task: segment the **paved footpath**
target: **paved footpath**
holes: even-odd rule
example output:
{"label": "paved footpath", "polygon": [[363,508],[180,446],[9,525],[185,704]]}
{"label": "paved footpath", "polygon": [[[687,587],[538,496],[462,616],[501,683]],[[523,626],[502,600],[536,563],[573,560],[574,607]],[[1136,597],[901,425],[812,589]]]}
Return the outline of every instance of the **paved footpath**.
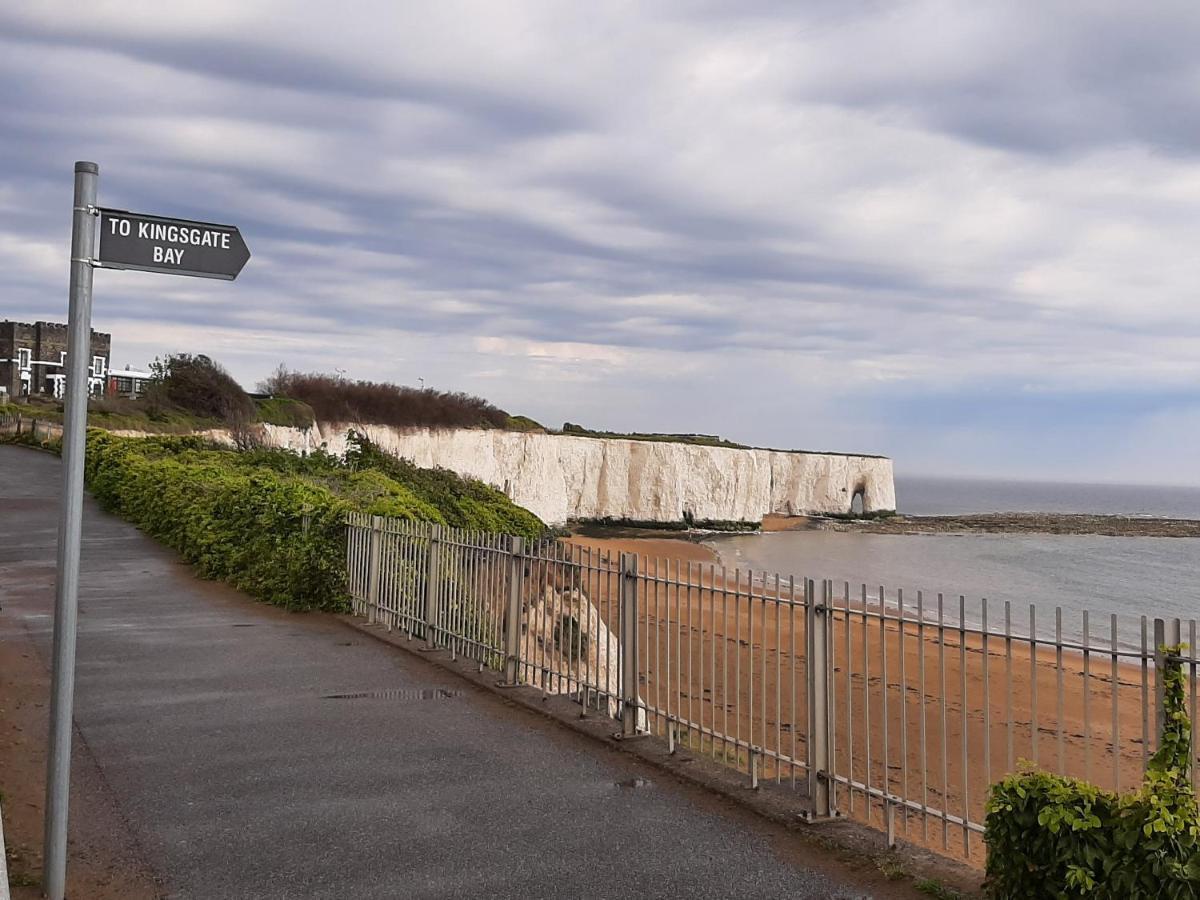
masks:
{"label": "paved footpath", "polygon": [[[774,831],[527,712],[517,710],[415,657],[356,633],[330,616],[288,614],[191,575],[173,554],[89,501],[85,510],[76,724],[141,851],[170,897],[207,898],[616,898],[647,897],[706,898],[860,897],[865,891],[809,869]],[[0,445],[0,641],[24,631],[48,657],[59,469],[57,457]],[[393,699],[327,699],[327,695],[391,689],[404,692]]]}

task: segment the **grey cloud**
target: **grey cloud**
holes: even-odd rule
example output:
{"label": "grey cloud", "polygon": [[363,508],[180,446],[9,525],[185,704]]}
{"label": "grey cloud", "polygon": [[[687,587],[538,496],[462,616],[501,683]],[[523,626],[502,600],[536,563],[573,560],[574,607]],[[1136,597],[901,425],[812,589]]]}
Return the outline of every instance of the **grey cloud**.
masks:
{"label": "grey cloud", "polygon": [[[569,384],[609,377],[607,391],[663,390],[655,415],[679,406],[715,418],[721,411],[685,398],[694,382],[737,373],[795,384],[814,377],[830,396],[871,397],[878,381],[903,394],[948,380],[966,387],[996,378],[1062,386],[1096,378],[1173,385],[1195,374],[1195,354],[1179,338],[1200,333],[1186,264],[1140,290],[1133,269],[1163,270],[1193,247],[1196,113],[1191,59],[1195,19],[1101,14],[1090,8],[930,6],[926,4],[785,4],[764,0],[747,5],[688,3],[575,13],[520,10],[530,49],[504,55],[503,36],[477,35],[469,12],[419,61],[381,43],[359,48],[341,27],[350,10],[313,11],[317,43],[267,21],[200,31],[184,26],[122,29],[118,18],[72,26],[61,17],[0,10],[1,228],[52,254],[65,243],[71,161],[91,157],[102,163],[102,203],[241,225],[255,257],[234,287],[115,272],[98,274],[97,322],[126,325],[145,349],[172,333],[230,348],[235,371],[250,383],[292,346],[305,348],[297,366],[347,358],[366,333],[387,337],[378,355],[354,360],[369,377],[455,376],[482,392],[531,389],[557,412],[577,402],[605,412],[605,398],[573,398]],[[65,308],[65,274],[5,254],[0,316],[27,317]],[[503,350],[470,350],[484,338],[503,339]],[[1127,154],[1115,164],[1091,158],[1113,148]],[[497,54],[475,60],[464,37]],[[592,357],[555,346],[600,346]],[[788,437],[766,434],[746,438],[781,445]],[[701,421],[679,427],[730,431]]]}
{"label": "grey cloud", "polygon": [[[1142,143],[1165,152],[1193,156],[1200,152],[1200,97],[1195,86],[1199,68],[1194,49],[1200,41],[1200,14],[1194,4],[1175,2],[1155,6],[1017,2],[976,9],[977,15],[962,15],[967,8],[923,3],[894,7],[888,35],[895,58],[878,60],[880,65],[862,65],[853,48],[862,29],[877,30],[879,17],[874,9],[833,34],[817,78],[797,86],[795,95],[804,102],[832,101],[914,120],[969,141],[1008,150],[1037,154],[1078,154],[1115,144]],[[940,40],[931,43],[929,31],[940,29]]]}

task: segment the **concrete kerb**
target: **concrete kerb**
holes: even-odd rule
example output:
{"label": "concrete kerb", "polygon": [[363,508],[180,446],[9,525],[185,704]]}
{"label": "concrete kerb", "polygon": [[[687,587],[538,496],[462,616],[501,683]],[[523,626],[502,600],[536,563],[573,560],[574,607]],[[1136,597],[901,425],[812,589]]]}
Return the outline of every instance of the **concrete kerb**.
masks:
{"label": "concrete kerb", "polygon": [[846,818],[807,822],[796,791],[764,780],[753,790],[746,776],[682,749],[670,754],[666,743],[656,740],[622,741],[614,732],[615,721],[599,713],[583,715],[578,704],[566,696],[546,695],[533,686],[501,686],[498,672],[490,670],[479,671],[478,662],[451,658],[449,651],[427,649],[422,641],[379,624],[371,625],[351,615],[335,615],[347,627],[417,657],[451,673],[505,702],[557,723],[596,742],[610,752],[625,753],[681,782],[725,799],[777,825],[781,825],[805,843],[844,862],[881,864],[884,860],[914,879],[934,879],[966,896],[982,896],[980,871],[902,840],[889,851],[885,833]]}

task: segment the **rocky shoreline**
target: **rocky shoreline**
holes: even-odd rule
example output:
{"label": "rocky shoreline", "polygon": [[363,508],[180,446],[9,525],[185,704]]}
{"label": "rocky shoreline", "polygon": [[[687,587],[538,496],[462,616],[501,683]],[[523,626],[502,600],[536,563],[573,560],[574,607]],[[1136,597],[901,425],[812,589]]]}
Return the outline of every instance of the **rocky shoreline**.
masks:
{"label": "rocky shoreline", "polygon": [[1044,513],[995,513],[954,516],[915,516],[897,515],[884,518],[857,520],[847,520],[813,517],[794,524],[791,528],[878,534],[1017,533],[1042,534],[1200,538],[1200,520],[1132,517],[1128,516]]}

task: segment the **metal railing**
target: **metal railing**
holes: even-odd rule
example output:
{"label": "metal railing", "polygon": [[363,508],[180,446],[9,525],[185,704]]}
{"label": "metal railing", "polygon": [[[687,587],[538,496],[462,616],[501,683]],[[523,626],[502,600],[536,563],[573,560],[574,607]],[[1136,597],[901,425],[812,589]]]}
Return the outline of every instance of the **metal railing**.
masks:
{"label": "metal railing", "polygon": [[613,555],[552,541],[526,548],[518,539],[352,515],[348,542],[350,586],[357,613],[505,673],[506,682],[533,685],[621,719],[624,734],[645,732],[744,772],[751,788],[772,783],[796,788],[805,814],[817,817],[848,815],[920,844],[980,861],[986,788],[1024,761],[1121,791],[1137,785],[1159,737],[1161,646],[1186,643],[1183,659],[1195,738],[1197,698],[1196,622],[1083,614],[1076,624],[1054,610],[1052,630],[1040,625],[1034,605],[1019,622],[1012,605],[811,580],[626,554]]}
{"label": "metal railing", "polygon": [[[619,571],[598,555],[582,554],[551,540],[526,547],[522,538],[454,529],[436,525],[352,514],[348,518],[348,581],[355,613],[420,640],[504,673],[507,683],[533,685],[548,693],[572,695],[587,707],[621,718],[620,640],[608,627],[621,618],[617,607]],[[637,705],[630,705],[631,722],[637,723]]]}

